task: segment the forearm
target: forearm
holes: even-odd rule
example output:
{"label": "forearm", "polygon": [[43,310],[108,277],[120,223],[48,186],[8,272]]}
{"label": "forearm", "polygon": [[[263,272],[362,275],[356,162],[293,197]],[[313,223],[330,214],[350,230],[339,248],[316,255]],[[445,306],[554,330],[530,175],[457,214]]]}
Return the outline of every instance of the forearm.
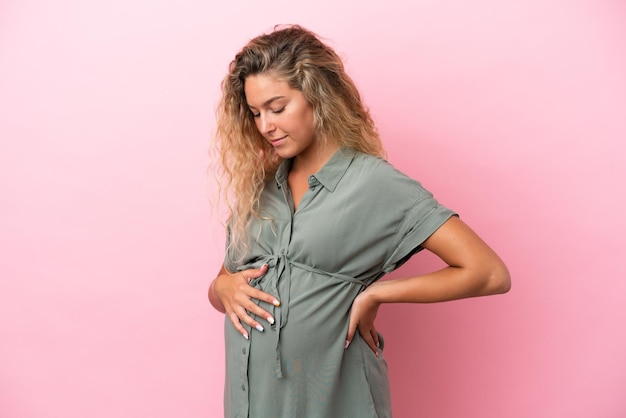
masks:
{"label": "forearm", "polygon": [[375,303],[429,303],[440,302],[508,292],[510,284],[509,274],[504,264],[498,263],[492,267],[478,271],[465,268],[449,266],[434,272],[418,276],[392,280],[383,280],[371,285],[365,292]]}
{"label": "forearm", "polygon": [[395,303],[399,302],[420,303],[440,302],[507,292],[510,287],[510,275],[504,263],[495,252],[466,225],[458,218],[452,217],[425,241],[422,246],[440,257],[449,266],[437,271],[404,279],[381,281],[370,286],[364,293],[374,303]]}

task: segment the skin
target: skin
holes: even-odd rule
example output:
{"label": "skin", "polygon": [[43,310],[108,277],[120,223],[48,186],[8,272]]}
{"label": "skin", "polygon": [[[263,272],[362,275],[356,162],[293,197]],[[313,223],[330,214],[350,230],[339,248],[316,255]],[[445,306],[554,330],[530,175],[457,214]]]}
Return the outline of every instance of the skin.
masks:
{"label": "skin", "polygon": [[[345,347],[349,346],[357,330],[376,356],[379,343],[374,321],[379,308],[384,303],[432,303],[508,292],[510,288],[510,275],[505,265],[495,252],[468,226],[457,217],[452,217],[447,221],[424,242],[421,246],[438,255],[448,266],[432,273],[400,279],[379,281],[371,285],[357,296],[352,305]],[[283,158],[295,158],[288,179],[293,196],[295,209],[308,188],[307,178],[319,170],[339,147],[330,140],[323,146],[316,136],[313,126],[313,110],[299,90],[291,89],[287,83],[270,74],[248,76],[244,86],[248,104],[258,129],[267,140],[274,145],[275,152]],[[255,299],[279,306],[280,302],[273,296],[250,286],[249,281],[265,274],[268,268],[264,265],[260,268],[234,273],[228,272],[223,266],[209,288],[209,300],[218,311],[225,313],[244,338],[248,338],[247,330],[240,323],[245,323],[262,332],[263,324],[255,320],[246,311],[266,320],[271,324],[274,320],[269,313],[254,303]]]}

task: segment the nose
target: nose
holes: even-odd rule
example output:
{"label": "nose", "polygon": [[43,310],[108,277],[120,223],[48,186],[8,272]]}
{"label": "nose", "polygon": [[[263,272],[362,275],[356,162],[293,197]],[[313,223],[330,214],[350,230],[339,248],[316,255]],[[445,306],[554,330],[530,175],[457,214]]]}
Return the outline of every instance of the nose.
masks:
{"label": "nose", "polygon": [[262,134],[268,134],[274,131],[275,129],[275,125],[271,117],[271,116],[262,113],[262,114],[258,116],[257,123],[257,127]]}

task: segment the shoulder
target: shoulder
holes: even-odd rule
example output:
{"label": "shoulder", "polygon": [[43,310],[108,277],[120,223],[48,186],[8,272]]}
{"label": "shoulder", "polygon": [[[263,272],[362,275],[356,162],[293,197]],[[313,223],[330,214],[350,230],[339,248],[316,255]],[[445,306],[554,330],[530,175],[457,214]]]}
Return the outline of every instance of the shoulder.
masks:
{"label": "shoulder", "polygon": [[351,196],[357,195],[357,199],[365,199],[368,206],[375,205],[381,205],[387,209],[392,206],[399,210],[406,209],[415,205],[419,202],[431,201],[435,202],[433,194],[418,181],[408,176],[398,169],[385,159],[378,157],[356,152],[349,170],[346,174],[346,181],[342,182],[344,187],[342,191]]}
{"label": "shoulder", "polygon": [[353,177],[361,182],[365,182],[375,187],[387,187],[402,188],[403,186],[410,187],[420,186],[419,182],[411,178],[399,170],[389,162],[383,158],[361,153],[356,153],[351,168],[351,177]]}

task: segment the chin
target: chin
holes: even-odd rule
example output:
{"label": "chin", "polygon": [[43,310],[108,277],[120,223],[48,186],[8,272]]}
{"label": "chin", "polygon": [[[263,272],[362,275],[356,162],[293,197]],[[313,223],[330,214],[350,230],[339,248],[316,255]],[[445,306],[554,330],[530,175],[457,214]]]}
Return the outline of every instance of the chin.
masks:
{"label": "chin", "polygon": [[285,149],[286,150],[279,149],[275,149],[274,151],[275,155],[279,156],[280,158],[287,159],[295,157],[297,154],[298,153]]}

